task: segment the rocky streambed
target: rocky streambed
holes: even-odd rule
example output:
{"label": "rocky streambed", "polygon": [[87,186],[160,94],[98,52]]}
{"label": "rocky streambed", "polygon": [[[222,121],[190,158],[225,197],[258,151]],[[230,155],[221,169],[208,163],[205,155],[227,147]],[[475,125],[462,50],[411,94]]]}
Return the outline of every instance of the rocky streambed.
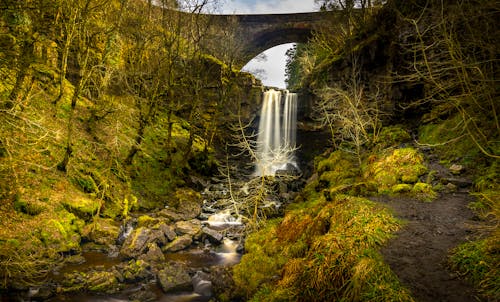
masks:
{"label": "rocky streambed", "polygon": [[[239,262],[244,249],[245,220],[243,215],[244,209],[235,204],[235,198],[243,198],[253,194],[248,181],[233,181],[230,192],[226,182],[206,183],[201,194],[186,188],[178,190],[177,195],[182,197],[175,206],[168,206],[160,210],[141,213],[131,213],[127,219],[120,221],[103,218],[96,218],[83,229],[81,242],[82,252],[71,255],[66,255],[64,263],[49,274],[46,282],[42,286],[32,287],[27,291],[13,293],[6,297],[2,297],[2,301],[73,301],[77,302],[100,301],[207,301],[216,295],[231,295],[232,289],[231,266]],[[271,181],[269,188],[273,188],[265,200],[260,206],[264,211],[278,213],[283,204],[292,201],[295,194],[294,190],[300,187],[296,180],[288,181],[277,178]]]}

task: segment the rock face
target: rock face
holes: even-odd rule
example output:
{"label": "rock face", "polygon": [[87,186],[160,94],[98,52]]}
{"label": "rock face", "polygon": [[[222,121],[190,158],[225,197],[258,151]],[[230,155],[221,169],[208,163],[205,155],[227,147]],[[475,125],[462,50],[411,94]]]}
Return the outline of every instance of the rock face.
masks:
{"label": "rock face", "polygon": [[160,285],[163,291],[167,293],[174,291],[180,291],[184,290],[188,291],[192,290],[192,283],[191,278],[184,267],[174,264],[158,272],[157,278]]}

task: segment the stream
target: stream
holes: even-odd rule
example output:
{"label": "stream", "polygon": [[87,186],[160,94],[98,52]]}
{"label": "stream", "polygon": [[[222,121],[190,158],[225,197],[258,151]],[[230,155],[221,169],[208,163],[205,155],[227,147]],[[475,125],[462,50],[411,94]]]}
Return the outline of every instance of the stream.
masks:
{"label": "stream", "polygon": [[[231,266],[236,264],[240,261],[242,249],[240,243],[244,225],[227,209],[213,213],[212,207],[206,207],[211,212],[204,212],[197,218],[204,217],[208,219],[200,221],[205,232],[214,232],[214,236],[223,236],[220,241],[203,238],[196,239],[186,248],[173,252],[163,252],[162,264],[151,265],[150,270],[152,275],[138,276],[134,282],[122,282],[120,290],[113,294],[92,293],[87,291],[83,292],[73,292],[58,294],[47,301],[56,302],[70,301],[75,302],[122,302],[135,300],[142,301],[209,301],[213,294],[210,272],[213,266]],[[57,283],[65,281],[60,278],[65,278],[73,272],[106,271],[123,271],[123,267],[128,261],[122,257],[116,256],[97,251],[86,251],[81,254],[85,260],[83,263],[66,265],[54,274],[54,279]],[[190,279],[187,285],[175,286],[166,292],[160,280],[161,269],[165,266],[174,266],[174,270],[181,268],[183,274],[187,274]],[[127,229],[121,233],[130,236],[134,230]],[[167,279],[172,277],[168,274]]]}

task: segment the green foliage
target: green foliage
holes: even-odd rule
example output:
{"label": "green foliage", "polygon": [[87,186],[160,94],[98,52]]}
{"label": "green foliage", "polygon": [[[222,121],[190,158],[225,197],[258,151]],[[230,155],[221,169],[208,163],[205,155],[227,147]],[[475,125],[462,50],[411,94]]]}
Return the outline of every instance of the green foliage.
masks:
{"label": "green foliage", "polygon": [[322,196],[291,206],[283,219],[268,222],[264,228],[250,235],[245,245],[247,252],[243,257],[241,263],[234,267],[235,282],[247,297],[251,297],[251,301],[387,301],[413,301],[408,292],[402,288],[397,279],[374,249],[390,238],[390,233],[398,229],[398,223],[388,212],[377,207],[371,202],[365,199],[336,194],[335,199],[328,203]]}
{"label": "green foliage", "polygon": [[422,144],[426,144],[432,146],[434,150],[444,161],[451,162],[461,158],[461,163],[469,167],[474,167],[478,162],[479,151],[470,138],[465,134],[464,129],[459,126],[462,122],[459,115],[454,115],[453,117],[439,122],[430,123],[422,126],[419,129],[419,142]]}
{"label": "green foliage", "polygon": [[500,260],[498,256],[500,244],[500,238],[497,230],[496,234],[492,237],[462,244],[454,249],[450,258],[451,267],[460,274],[463,275],[477,285],[482,295],[488,299],[497,300],[500,296]]}

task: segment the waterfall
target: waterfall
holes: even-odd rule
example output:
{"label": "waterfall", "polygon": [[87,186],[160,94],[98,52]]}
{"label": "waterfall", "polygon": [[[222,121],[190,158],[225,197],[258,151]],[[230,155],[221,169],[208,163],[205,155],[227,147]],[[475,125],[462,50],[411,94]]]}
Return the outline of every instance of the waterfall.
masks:
{"label": "waterfall", "polygon": [[266,175],[273,175],[280,170],[298,170],[295,160],[294,153],[296,146],[296,138],[297,94],[286,92],[282,102],[282,92],[271,89],[264,93],[263,103],[261,111],[257,141],[257,146],[256,155],[257,159],[255,175],[259,176]]}

